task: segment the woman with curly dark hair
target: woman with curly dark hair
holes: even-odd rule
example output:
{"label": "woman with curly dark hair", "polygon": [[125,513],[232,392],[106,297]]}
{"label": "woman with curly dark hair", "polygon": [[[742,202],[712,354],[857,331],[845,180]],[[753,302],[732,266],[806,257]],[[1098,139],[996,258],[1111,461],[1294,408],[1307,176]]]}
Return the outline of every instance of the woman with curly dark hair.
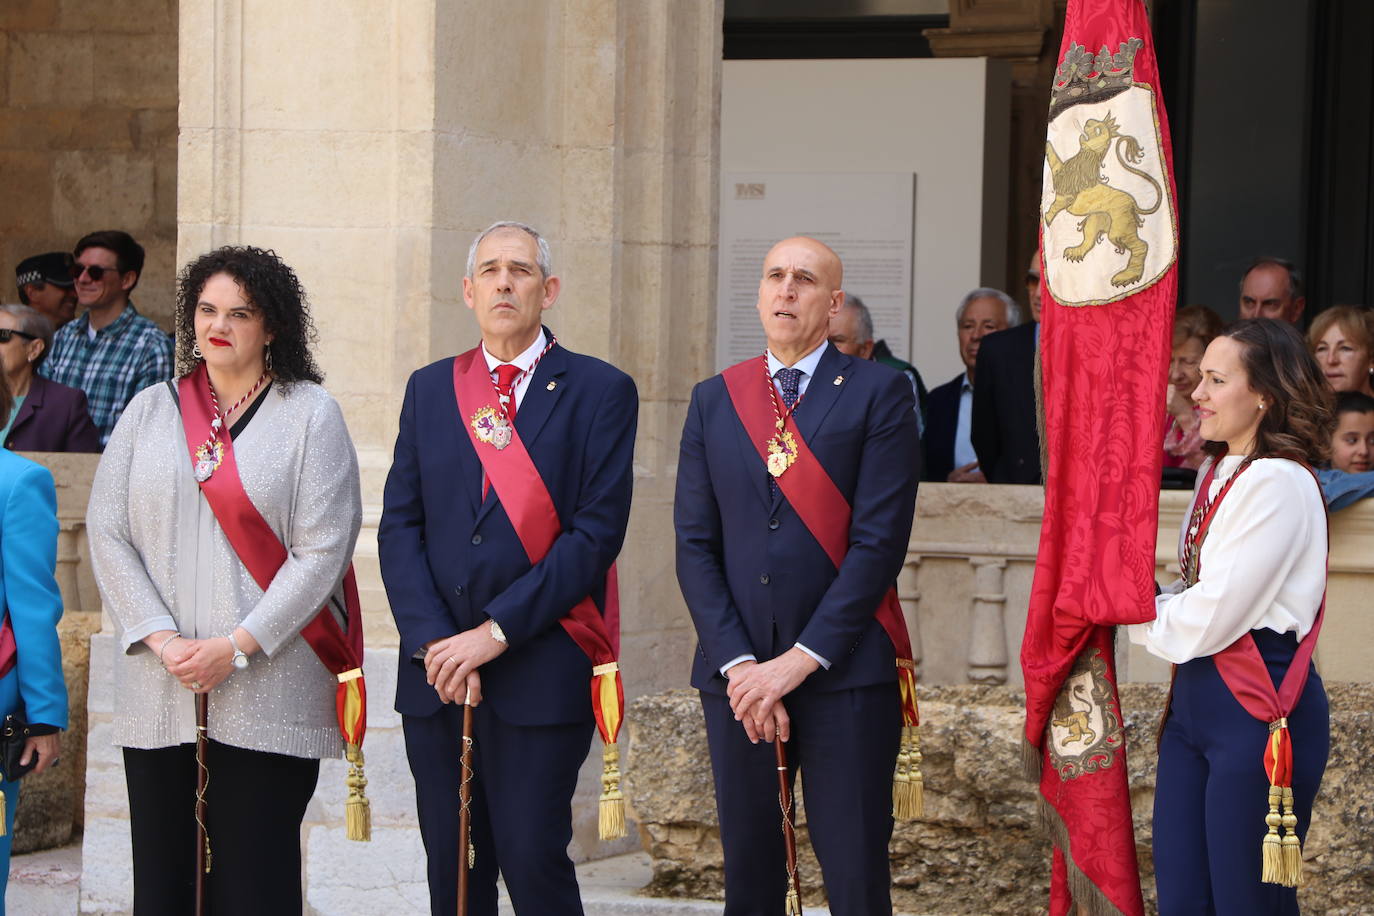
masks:
{"label": "woman with curly dark hair", "polygon": [[1156,620],[1129,628],[1132,639],[1177,667],[1161,737],[1154,814],[1154,854],[1160,913],[1296,914],[1301,850],[1329,750],[1328,698],[1311,661],[1324,607],[1328,539],[1325,505],[1312,466],[1326,458],[1333,420],[1330,388],[1298,332],[1287,322],[1255,318],[1231,325],[1208,346],[1200,365],[1202,379],[1193,392],[1208,455],[1179,543],[1182,578],[1156,597]]}
{"label": "woman with curly dark hair", "polygon": [[[324,389],[309,346],[315,333],[296,274],[270,250],[222,247],[195,260],[180,274],[177,300],[178,380],[145,389],[131,401],[112,434],[94,481],[87,517],[96,577],[117,632],[114,741],[123,747],[131,814],[135,913],[180,915],[195,912],[196,832],[203,825],[211,852],[205,899],[214,913],[299,914],[302,909],[299,829],[317,780],[320,758],[357,753],[361,734],[341,733],[335,705],[341,678],[361,676],[322,662],[320,640],[358,634],[355,590],[346,574],[361,521],[358,465],[340,409]],[[198,813],[197,717],[205,716],[206,817]]]}

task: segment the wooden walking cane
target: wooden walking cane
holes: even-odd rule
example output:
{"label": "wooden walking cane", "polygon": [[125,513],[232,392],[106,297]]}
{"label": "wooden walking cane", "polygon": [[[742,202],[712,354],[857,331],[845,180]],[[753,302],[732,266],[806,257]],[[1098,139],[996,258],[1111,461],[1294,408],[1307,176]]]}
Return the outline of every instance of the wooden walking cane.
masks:
{"label": "wooden walking cane", "polygon": [[196,837],[195,858],[195,916],[206,916],[205,880],[211,869],[211,856],[206,822],[207,804],[205,795],[209,778],[207,762],[208,736],[208,694],[198,693],[195,697],[196,723],[196,750],[197,782],[195,802]]}
{"label": "wooden walking cane", "polygon": [[774,739],[779,785],[779,797],[782,816],[782,829],[785,842],[788,879],[788,888],[785,911],[788,916],[802,916],[800,883],[797,868],[797,857],[793,803],[788,775],[788,766],[785,745],[779,736]]}
{"label": "wooden walking cane", "polygon": [[458,886],[457,916],[467,916],[468,881],[469,870],[475,863],[475,852],[470,839],[470,804],[471,800],[473,707],[471,703],[471,690],[465,696],[463,719],[462,746],[460,760],[461,771],[460,794]]}

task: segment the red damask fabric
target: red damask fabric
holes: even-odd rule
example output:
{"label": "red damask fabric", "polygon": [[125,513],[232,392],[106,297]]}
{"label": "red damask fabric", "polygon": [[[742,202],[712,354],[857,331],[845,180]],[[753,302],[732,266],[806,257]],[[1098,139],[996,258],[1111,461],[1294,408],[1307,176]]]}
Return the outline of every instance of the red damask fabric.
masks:
{"label": "red damask fabric", "polygon": [[[1113,626],[1150,620],[1154,615],[1154,565],[1166,377],[1177,288],[1177,217],[1169,136],[1146,11],[1141,0],[1069,0],[1051,111],[1046,192],[1041,224],[1044,286],[1040,351],[1047,470],[1044,519],[1021,658],[1027,693],[1026,738],[1040,762],[1040,791],[1055,844],[1050,912],[1055,916],[1072,912],[1143,914],[1113,652]],[[1098,185],[1074,193],[1055,166],[1105,133],[1131,134],[1145,152],[1136,158],[1130,144],[1113,139],[1104,156]],[[1121,82],[1123,58],[1130,70],[1119,95],[1101,94],[1105,75]],[[1141,244],[1148,249],[1139,278],[1130,276]],[[1075,100],[1074,92],[1106,101],[1095,107]],[[1151,171],[1157,194],[1137,174]],[[1114,187],[1132,196],[1128,205]]]}

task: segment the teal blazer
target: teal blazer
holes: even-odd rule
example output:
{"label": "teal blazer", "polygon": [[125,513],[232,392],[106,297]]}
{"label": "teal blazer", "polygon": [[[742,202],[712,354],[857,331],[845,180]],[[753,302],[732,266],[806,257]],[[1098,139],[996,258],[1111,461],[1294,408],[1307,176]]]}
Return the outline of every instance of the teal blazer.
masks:
{"label": "teal blazer", "polygon": [[57,627],[64,605],[54,576],[58,530],[55,485],[49,469],[0,448],[0,600],[11,618],[17,645],[17,666],[0,681],[0,717],[24,708],[29,722],[67,728],[68,706]]}

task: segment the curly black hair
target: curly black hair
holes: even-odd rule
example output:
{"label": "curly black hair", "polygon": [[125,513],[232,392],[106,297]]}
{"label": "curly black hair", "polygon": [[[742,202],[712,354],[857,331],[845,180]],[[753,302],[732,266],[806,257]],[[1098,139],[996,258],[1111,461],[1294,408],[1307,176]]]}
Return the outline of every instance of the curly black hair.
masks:
{"label": "curly black hair", "polygon": [[251,247],[226,246],[207,253],[186,265],[178,277],[176,308],[176,356],[179,375],[189,375],[199,361],[192,352],[196,342],[194,327],[196,307],[206,282],[216,274],[225,273],[237,282],[250,302],[262,311],[266,330],[273,336],[269,349],[273,377],[282,384],[300,381],[323,382],[323,375],[311,353],[311,346],[318,336],[309,312],[307,298],[296,274],[274,251]]}

